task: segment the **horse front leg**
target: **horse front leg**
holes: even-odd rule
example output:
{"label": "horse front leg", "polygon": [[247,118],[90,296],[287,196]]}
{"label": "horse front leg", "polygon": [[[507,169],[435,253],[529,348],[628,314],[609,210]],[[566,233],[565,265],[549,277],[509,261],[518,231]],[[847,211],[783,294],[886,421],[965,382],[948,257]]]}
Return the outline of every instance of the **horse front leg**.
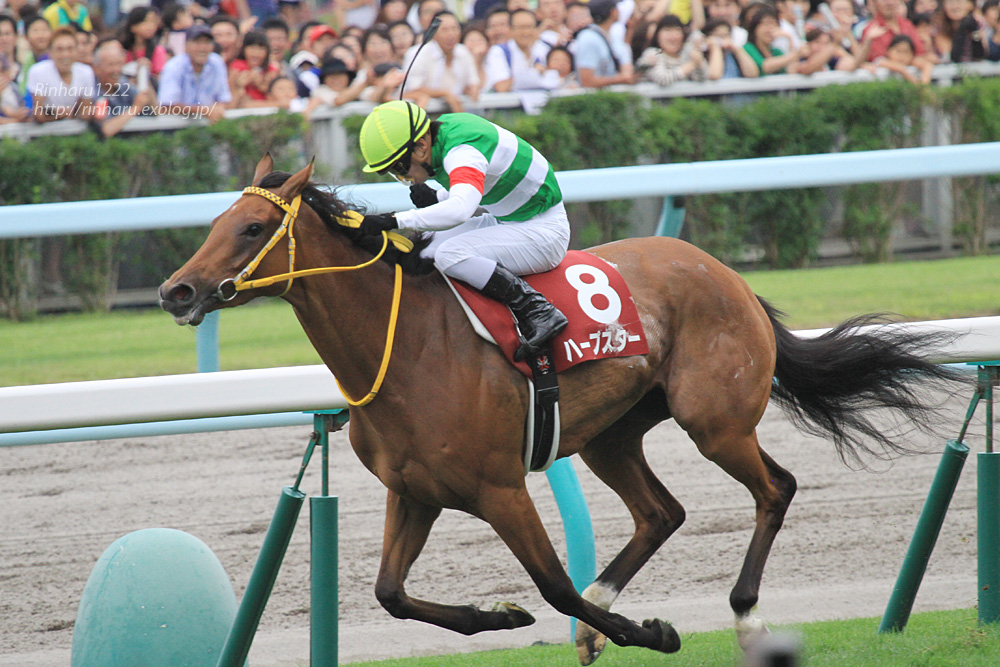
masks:
{"label": "horse front leg", "polygon": [[640,625],[625,617],[608,611],[585,599],[576,591],[570,578],[561,564],[527,491],[523,485],[518,488],[494,488],[480,495],[479,512],[491,525],[526,570],[547,602],[563,614],[574,617],[592,627],[620,646],[639,646],[667,653],[676,652],[680,647],[680,638],[671,625],[658,619],[646,620]]}
{"label": "horse front leg", "polygon": [[375,592],[379,603],[395,618],[419,620],[467,635],[489,630],[513,629],[534,623],[534,619],[528,612],[511,603],[500,603],[491,611],[481,610],[471,605],[463,606],[444,605],[412,598],[405,593],[404,582],[409,569],[422,550],[434,522],[440,514],[441,509],[402,497],[390,490],[387,495],[387,505],[382,559]]}

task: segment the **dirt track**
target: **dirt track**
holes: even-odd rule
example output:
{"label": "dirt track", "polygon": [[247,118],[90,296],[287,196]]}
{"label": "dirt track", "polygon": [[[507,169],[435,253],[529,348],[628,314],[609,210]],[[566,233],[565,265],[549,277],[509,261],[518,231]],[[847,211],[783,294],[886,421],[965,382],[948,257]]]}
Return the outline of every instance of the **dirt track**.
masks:
{"label": "dirt track", "polygon": [[[161,525],[193,533],[215,550],[241,597],[282,486],[292,483],[308,439],[308,427],[0,449],[0,665],[44,667],[68,664],[74,618],[83,586],[98,556],[115,538],[137,529]],[[924,440],[934,454],[903,459],[882,472],[854,472],[840,463],[828,442],[803,436],[773,407],[759,428],[761,446],[798,478],[799,490],[765,571],[759,610],[774,622],[882,614],[944,442]],[[468,638],[389,618],[374,599],[373,588],[380,555],[383,488],[357,461],[342,434],[332,438],[331,488],[340,498],[341,661],[528,644],[538,641],[565,641],[568,625],[545,604],[522,569],[484,523],[450,511],[441,517],[408,581],[408,593],[437,601],[487,606],[498,600],[513,600],[536,614],[538,625],[522,630]],[[647,456],[662,480],[687,509],[687,522],[625,591],[615,609],[638,617],[655,614],[673,620],[681,633],[731,624],[727,600],[752,532],[753,506],[745,489],[699,455],[693,444],[672,424],[665,424],[647,436]],[[308,508],[304,509],[250,656],[253,665],[308,664],[309,583]],[[917,601],[918,610],[975,605],[975,453],[969,458]],[[607,563],[629,538],[632,524],[618,499],[575,460],[593,516],[599,567]],[[532,475],[529,485],[557,548],[564,554],[557,510],[544,475]],[[966,406],[963,400],[949,405],[951,431],[957,431]],[[319,466],[314,462],[302,488],[309,493],[319,492]],[[981,424],[968,440],[974,452],[981,447]]]}

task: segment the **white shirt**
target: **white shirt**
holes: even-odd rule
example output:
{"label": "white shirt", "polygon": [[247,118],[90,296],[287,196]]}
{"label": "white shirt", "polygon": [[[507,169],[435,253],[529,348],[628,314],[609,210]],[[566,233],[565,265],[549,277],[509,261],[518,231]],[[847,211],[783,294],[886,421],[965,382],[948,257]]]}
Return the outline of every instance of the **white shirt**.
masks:
{"label": "white shirt", "polygon": [[484,86],[489,91],[499,82],[513,78],[511,91],[532,90],[550,90],[559,86],[558,72],[552,71],[539,72],[535,65],[540,64],[544,67],[550,46],[541,40],[535,42],[530,51],[530,62],[512,38],[503,45],[495,45],[490,48],[485,58],[484,67],[487,79]]}
{"label": "white shirt", "polygon": [[47,105],[70,107],[81,98],[88,100],[94,98],[96,81],[94,73],[91,67],[82,63],[73,63],[70,85],[66,84],[59,73],[53,60],[47,60],[32,65],[27,74],[26,90],[35,98],[45,98]]}
{"label": "white shirt", "polygon": [[[443,51],[436,41],[431,41],[421,50],[414,63],[407,82],[407,90],[415,90],[423,87],[446,90],[456,95],[463,95],[468,86],[478,87],[480,82],[475,60],[469,49],[460,43],[455,46],[452,56],[452,63],[448,65]],[[408,67],[416,48],[411,48],[406,57],[407,61],[404,68]]]}

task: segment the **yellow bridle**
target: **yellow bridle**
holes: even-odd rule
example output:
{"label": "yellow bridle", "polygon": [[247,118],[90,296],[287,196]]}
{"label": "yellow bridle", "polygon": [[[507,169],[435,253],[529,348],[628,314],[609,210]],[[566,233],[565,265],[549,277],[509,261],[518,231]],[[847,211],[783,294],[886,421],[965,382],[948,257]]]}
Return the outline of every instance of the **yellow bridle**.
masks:
{"label": "yellow bridle", "polygon": [[[300,194],[290,204],[273,192],[259,187],[252,186],[244,189],[243,194],[258,195],[270,201],[286,212],[279,227],[265,246],[236,277],[223,280],[217,288],[217,297],[223,302],[232,300],[241,291],[268,286],[286,279],[287,284],[280,297],[288,292],[295,278],[313,275],[362,269],[373,264],[383,256],[390,242],[402,252],[409,252],[414,248],[411,240],[397,233],[384,231],[382,249],[372,259],[355,266],[339,267],[324,267],[295,271],[295,252],[294,225],[302,199]],[[350,398],[338,382],[338,386],[350,406],[363,406],[371,402],[377,394],[385,377],[391,355],[402,289],[402,270],[398,262],[395,266],[394,290],[386,343],[381,365],[371,391],[363,398],[357,401]],[[267,254],[287,232],[288,239],[289,271],[285,273],[253,280],[249,278]],[[359,228],[364,217],[356,211],[348,210],[336,221],[341,225],[354,228]],[[232,293],[223,292],[226,287],[231,287]]]}

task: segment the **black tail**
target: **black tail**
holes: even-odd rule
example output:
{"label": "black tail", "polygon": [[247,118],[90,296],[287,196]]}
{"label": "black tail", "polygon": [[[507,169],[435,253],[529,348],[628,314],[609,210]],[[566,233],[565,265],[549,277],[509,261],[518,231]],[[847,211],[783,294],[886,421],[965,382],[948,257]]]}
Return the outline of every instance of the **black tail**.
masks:
{"label": "black tail", "polygon": [[870,421],[870,410],[892,409],[911,426],[930,432],[938,409],[926,395],[928,389],[953,389],[965,379],[947,367],[926,361],[927,353],[957,338],[956,334],[889,331],[877,328],[859,332],[860,327],[888,323],[883,315],[868,315],[852,318],[819,337],[808,339],[797,337],[776,319],[783,314],[758,297],[771,322],[776,339],[777,355],[772,398],[789,413],[797,427],[816,436],[832,437],[841,459],[864,465],[864,457],[883,459],[915,451],[900,443],[900,431]]}

